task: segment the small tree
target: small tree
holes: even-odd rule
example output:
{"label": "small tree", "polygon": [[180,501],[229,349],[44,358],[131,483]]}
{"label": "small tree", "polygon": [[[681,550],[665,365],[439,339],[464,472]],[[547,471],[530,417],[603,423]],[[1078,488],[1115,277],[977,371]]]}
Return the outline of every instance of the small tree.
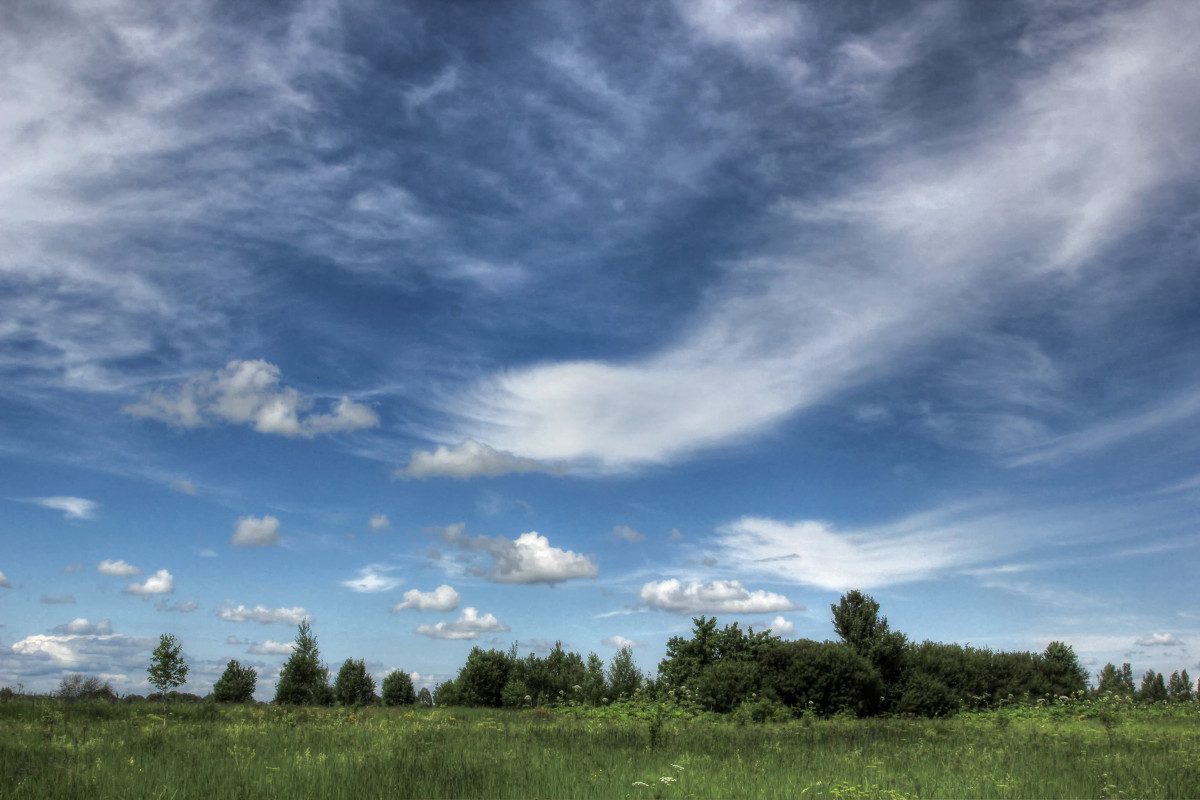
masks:
{"label": "small tree", "polygon": [[94,676],[85,676],[81,674],[69,674],[62,678],[56,694],[59,698],[69,700],[92,700],[99,699],[112,701],[116,699],[116,694],[109,683]]}
{"label": "small tree", "polygon": [[1190,678],[1186,670],[1181,673],[1177,671],[1172,673],[1169,679],[1167,686],[1168,699],[1172,702],[1185,702],[1192,699],[1192,688]]}
{"label": "small tree", "polygon": [[1153,670],[1148,670],[1143,677],[1139,692],[1139,699],[1145,703],[1153,703],[1168,700],[1168,695],[1163,676],[1161,673],[1157,673]]}
{"label": "small tree", "polygon": [[611,659],[607,673],[607,682],[608,690],[614,700],[621,698],[631,699],[641,685],[643,677],[634,660],[631,645],[626,645]]}
{"label": "small tree", "polygon": [[157,647],[152,654],[151,663],[147,670],[150,676],[149,681],[161,694],[164,705],[164,715],[163,724],[166,725],[167,702],[167,692],[186,683],[186,678],[189,668],[182,656],[182,646],[174,635],[163,634]]}
{"label": "small tree", "polygon": [[411,676],[401,670],[395,670],[385,676],[382,685],[382,701],[385,706],[408,705],[413,705],[417,700]]}
{"label": "small tree", "polygon": [[321,663],[317,640],[306,620],[300,623],[292,654],[282,667],[276,688],[275,703],[294,705],[327,705],[333,701],[333,693],[328,684],[328,669]]}
{"label": "small tree", "polygon": [[371,704],[377,699],[375,695],[375,683],[372,677],[367,673],[364,660],[346,659],[339,671],[335,683],[335,694],[339,703],[346,706]]}
{"label": "small tree", "polygon": [[417,694],[416,699],[417,704],[426,707],[432,707],[434,703],[432,695],[430,691],[427,687],[422,687]]}
{"label": "small tree", "polygon": [[214,699],[218,702],[227,703],[244,703],[252,700],[257,681],[257,672],[251,667],[243,666],[235,659],[228,662],[226,670],[214,685],[213,690]]}

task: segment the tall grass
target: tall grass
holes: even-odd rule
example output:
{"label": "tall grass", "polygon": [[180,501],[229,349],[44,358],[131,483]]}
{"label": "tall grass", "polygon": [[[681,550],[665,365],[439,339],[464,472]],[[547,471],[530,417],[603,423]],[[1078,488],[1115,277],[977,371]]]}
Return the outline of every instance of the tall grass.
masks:
{"label": "tall grass", "polygon": [[0,796],[16,798],[235,798],[559,797],[568,798],[751,797],[847,798],[1200,797],[1200,713],[1195,706],[1158,712],[1131,710],[1106,719],[1054,709],[969,713],[945,720],[839,719],[739,725],[713,717],[661,717],[640,709],[571,714],[539,710],[517,712],[474,709],[299,709],[202,705],[174,708],[164,729],[160,707],[57,703],[48,699],[0,703]]}

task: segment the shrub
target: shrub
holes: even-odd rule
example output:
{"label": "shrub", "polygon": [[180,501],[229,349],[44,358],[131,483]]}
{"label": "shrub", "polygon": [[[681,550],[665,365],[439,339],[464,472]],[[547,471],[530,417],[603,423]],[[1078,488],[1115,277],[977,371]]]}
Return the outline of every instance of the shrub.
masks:
{"label": "shrub", "polygon": [[116,694],[109,683],[93,676],[85,676],[77,673],[67,675],[62,678],[56,696],[66,700],[96,700],[115,701],[117,698]]}

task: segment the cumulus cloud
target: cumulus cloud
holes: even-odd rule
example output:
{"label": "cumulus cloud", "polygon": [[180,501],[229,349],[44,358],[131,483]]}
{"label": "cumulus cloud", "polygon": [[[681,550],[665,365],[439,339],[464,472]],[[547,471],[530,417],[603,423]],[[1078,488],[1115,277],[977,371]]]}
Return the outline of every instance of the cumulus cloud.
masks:
{"label": "cumulus cloud", "polygon": [[646,537],[642,534],[626,525],[616,525],[613,529],[614,534],[619,538],[627,541],[634,542],[644,541]]}
{"label": "cumulus cloud", "polygon": [[370,528],[374,531],[378,531],[390,528],[390,522],[387,516],[382,513],[377,513],[370,518],[369,523]]}
{"label": "cumulus cloud", "polygon": [[771,633],[776,636],[785,637],[793,635],[796,631],[796,626],[781,615],[777,615],[768,626]]}
{"label": "cumulus cloud", "polygon": [[128,577],[142,574],[142,570],[127,563],[123,560],[104,559],[98,564],[97,571],[103,574],[124,577]]}
{"label": "cumulus cloud", "polygon": [[143,596],[148,599],[151,595],[174,593],[175,589],[172,575],[165,569],[161,569],[142,583],[131,583],[124,589],[125,593]]}
{"label": "cumulus cloud", "polygon": [[134,672],[140,669],[144,676],[145,656],[157,642],[153,638],[106,634],[84,634],[80,635],[31,635],[12,645],[11,652],[18,662],[17,668],[18,674],[41,675],[65,671],[97,674],[115,672]]}
{"label": "cumulus cloud", "polygon": [[397,567],[375,564],[371,564],[359,570],[358,577],[342,582],[342,585],[356,592],[363,593],[374,593],[388,591],[397,587],[403,582],[400,578],[390,575]]}
{"label": "cumulus cloud", "polygon": [[298,625],[308,617],[305,607],[279,608],[273,609],[260,604],[252,608],[240,604],[236,606],[230,605],[216,609],[216,615],[223,620],[230,622],[257,622],[263,624],[280,623],[290,625]]}
{"label": "cumulus cloud", "polygon": [[392,609],[393,613],[408,609],[419,611],[452,611],[458,608],[460,600],[460,594],[449,585],[443,584],[432,591],[424,592],[415,589],[407,591],[403,594],[403,601],[395,605]]}
{"label": "cumulus cloud", "polygon": [[623,649],[626,647],[643,647],[648,646],[646,642],[633,640],[620,635],[615,635],[605,638],[602,642],[602,644],[614,647],[618,649]]}
{"label": "cumulus cloud", "polygon": [[1161,632],[1156,632],[1147,637],[1135,641],[1135,645],[1146,647],[1161,646],[1166,647],[1182,645],[1184,642],[1178,639],[1174,634]]}
{"label": "cumulus cloud", "polygon": [[92,519],[98,506],[96,502],[82,498],[66,496],[46,497],[32,498],[28,501],[46,508],[64,512],[64,519]]}
{"label": "cumulus cloud", "polygon": [[195,495],[197,492],[195,485],[189,481],[181,479],[176,479],[170,484],[170,488],[178,492],[189,495]]}
{"label": "cumulus cloud", "polygon": [[168,603],[165,601],[160,601],[155,606],[158,611],[170,612],[189,613],[196,611],[200,605],[195,601],[190,601],[179,603]]}
{"label": "cumulus cloud", "polygon": [[53,633],[71,635],[112,635],[111,621],[105,618],[93,624],[87,619],[81,617],[53,628]]}
{"label": "cumulus cloud", "polygon": [[255,642],[251,644],[247,651],[249,654],[268,655],[290,655],[294,649],[295,643],[291,642],[282,643],[270,640],[261,643]]}
{"label": "cumulus cloud", "polygon": [[440,477],[448,477],[462,479],[481,476],[492,477],[513,473],[541,472],[561,476],[566,470],[565,466],[545,463],[533,459],[518,457],[509,452],[497,450],[473,440],[465,440],[456,447],[439,446],[434,452],[413,450],[408,467],[394,471],[394,477],[404,479]]}
{"label": "cumulus cloud", "polygon": [[449,639],[454,640],[477,639],[480,633],[501,632],[510,630],[509,626],[502,623],[491,613],[480,616],[474,607],[465,607],[458,620],[451,623],[443,622],[421,625],[414,629],[416,633],[438,639]]}
{"label": "cumulus cloud", "polygon": [[469,552],[483,552],[489,555],[492,563],[487,575],[494,582],[523,584],[540,583],[553,584],[573,579],[595,577],[598,573],[598,566],[587,556],[553,547],[549,543],[548,538],[535,532],[522,533],[515,541],[501,537],[471,536],[464,533],[465,524],[461,523],[437,529],[443,541]]}
{"label": "cumulus cloud", "polygon": [[267,514],[262,518],[251,516],[239,517],[235,527],[235,532],[231,540],[231,544],[236,547],[248,547],[271,546],[278,545],[280,540],[279,533],[280,523],[278,519]]}
{"label": "cumulus cloud", "polygon": [[[44,595],[40,598],[40,602],[44,604],[76,604],[76,599],[72,596],[65,596],[55,597]],[[0,574],[0,585],[3,585],[2,574]]]}
{"label": "cumulus cloud", "polygon": [[11,581],[5,576],[3,572],[0,572],[0,587],[5,588],[11,588],[12,586]]}
{"label": "cumulus cloud", "polygon": [[737,580],[717,580],[703,583],[694,582],[684,585],[677,578],[657,582],[649,582],[643,585],[639,594],[640,601],[652,608],[680,614],[713,613],[742,614],[795,610],[802,608],[780,594],[762,590],[748,591]]}
{"label": "cumulus cloud", "polygon": [[256,431],[290,437],[310,437],[324,433],[350,431],[379,425],[378,416],[369,408],[344,396],[334,404],[331,413],[307,413],[314,402],[293,388],[280,386],[280,368],[262,360],[248,361],[232,361],[216,373],[202,373],[177,386],[147,392],[139,403],[126,406],[122,411],[135,417],[153,419],[178,427],[189,429],[220,422],[252,425]]}

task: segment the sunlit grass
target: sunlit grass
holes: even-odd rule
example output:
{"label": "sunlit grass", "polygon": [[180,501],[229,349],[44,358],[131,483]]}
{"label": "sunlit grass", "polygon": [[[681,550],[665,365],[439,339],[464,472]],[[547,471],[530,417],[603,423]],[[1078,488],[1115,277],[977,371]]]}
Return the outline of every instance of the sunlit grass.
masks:
{"label": "sunlit grass", "polygon": [[0,703],[0,796],[39,798],[383,797],[612,798],[713,797],[893,798],[982,797],[1200,797],[1200,707],[1124,710],[1104,721],[1077,708],[1016,709],[968,714],[942,720],[874,719],[804,719],[780,723],[738,725],[714,716],[665,715],[651,748],[652,707],[575,711],[396,708],[334,709],[193,706],[173,708],[164,730],[160,706],[69,705],[43,699]]}

